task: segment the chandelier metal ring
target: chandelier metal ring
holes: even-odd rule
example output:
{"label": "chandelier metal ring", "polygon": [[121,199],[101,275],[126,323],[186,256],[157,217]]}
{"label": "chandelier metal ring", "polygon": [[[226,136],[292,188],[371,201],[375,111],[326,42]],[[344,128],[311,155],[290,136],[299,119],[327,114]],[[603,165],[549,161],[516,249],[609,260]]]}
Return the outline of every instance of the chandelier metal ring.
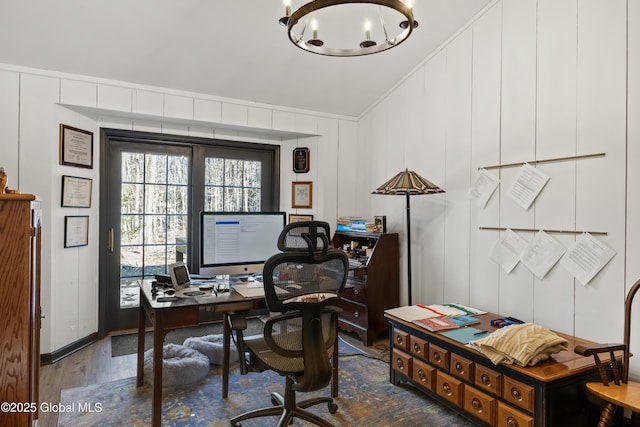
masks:
{"label": "chandelier metal ring", "polygon": [[[322,55],[344,57],[368,55],[384,51],[399,45],[409,37],[413,30],[419,24],[414,20],[412,8],[408,6],[400,0],[313,0],[294,11],[286,20],[287,31],[289,38],[294,45],[306,51]],[[402,14],[407,19],[400,25],[404,30],[396,36],[381,43],[377,44],[365,44],[355,48],[337,48],[327,47],[317,43],[313,40],[305,42],[301,37],[297,37],[293,30],[294,26],[306,16],[315,11],[332,6],[344,5],[347,4],[374,4],[392,9]]]}

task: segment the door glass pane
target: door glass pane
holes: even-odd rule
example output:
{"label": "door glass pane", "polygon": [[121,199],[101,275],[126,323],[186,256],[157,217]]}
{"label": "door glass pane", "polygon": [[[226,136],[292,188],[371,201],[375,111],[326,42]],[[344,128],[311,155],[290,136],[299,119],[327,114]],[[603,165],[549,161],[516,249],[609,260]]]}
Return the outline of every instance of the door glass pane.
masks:
{"label": "door glass pane", "polygon": [[261,196],[262,192],[262,162],[232,159],[214,158],[205,158],[205,204],[204,209],[208,211],[262,211],[262,206]]}
{"label": "door glass pane", "polygon": [[167,273],[167,265],[174,262],[178,259],[183,260],[187,251],[189,191],[189,156],[123,152],[121,160],[121,191],[122,203],[120,225],[120,308],[138,307],[139,295],[136,280]]}

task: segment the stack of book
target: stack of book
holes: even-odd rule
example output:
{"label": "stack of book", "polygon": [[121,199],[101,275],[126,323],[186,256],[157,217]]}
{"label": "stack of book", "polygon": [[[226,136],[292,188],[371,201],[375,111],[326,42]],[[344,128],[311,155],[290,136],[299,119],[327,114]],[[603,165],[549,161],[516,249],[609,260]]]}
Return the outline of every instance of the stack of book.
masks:
{"label": "stack of book", "polygon": [[413,323],[425,328],[426,329],[433,332],[438,331],[452,329],[475,324],[480,323],[479,319],[475,317],[467,315],[456,315],[458,316],[442,317],[432,317],[413,320]]}
{"label": "stack of book", "polygon": [[425,305],[417,304],[412,306],[399,307],[385,310],[385,312],[406,321],[411,322],[424,328],[430,331],[439,331],[458,328],[462,326],[466,326],[480,323],[480,321],[476,316],[487,312],[460,304],[437,304]]}
{"label": "stack of book", "polygon": [[339,217],[337,221],[336,230],[339,231],[353,231],[368,232],[373,231],[374,223],[365,219],[361,217]]}

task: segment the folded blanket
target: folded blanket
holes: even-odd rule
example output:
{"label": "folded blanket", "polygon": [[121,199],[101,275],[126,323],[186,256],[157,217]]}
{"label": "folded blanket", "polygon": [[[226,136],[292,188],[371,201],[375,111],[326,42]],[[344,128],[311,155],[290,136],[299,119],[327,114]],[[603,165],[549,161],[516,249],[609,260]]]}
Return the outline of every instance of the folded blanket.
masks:
{"label": "folded blanket", "polygon": [[476,349],[485,355],[495,364],[503,363],[524,366],[532,366],[540,361],[548,359],[550,355],[559,352],[568,348],[568,341],[540,325],[529,323],[525,324],[513,325],[501,328],[484,338],[469,342],[466,346]]}

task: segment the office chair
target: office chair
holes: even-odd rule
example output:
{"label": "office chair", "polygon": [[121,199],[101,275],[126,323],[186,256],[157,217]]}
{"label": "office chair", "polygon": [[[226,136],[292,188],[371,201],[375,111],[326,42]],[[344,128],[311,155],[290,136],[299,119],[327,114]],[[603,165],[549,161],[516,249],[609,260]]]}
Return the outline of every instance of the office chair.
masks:
{"label": "office chair", "polygon": [[[587,389],[594,395],[605,401],[597,427],[606,427],[611,425],[618,408],[624,408],[632,411],[630,426],[640,426],[640,383],[628,381],[629,373],[631,313],[633,299],[636,293],[640,288],[640,279],[633,286],[628,294],[625,302],[624,335],[622,344],[580,345],[576,346],[574,352],[584,356],[593,356],[602,382],[592,382],[586,384]],[[622,358],[617,360],[614,352],[622,352]],[[599,355],[603,353],[608,353],[605,360],[601,360]]]}
{"label": "office chair", "polygon": [[280,416],[278,426],[287,426],[296,417],[321,426],[332,427],[330,423],[304,409],[320,403],[327,403],[329,412],[333,414],[339,409],[331,397],[318,397],[296,403],[296,392],[307,392],[319,390],[327,386],[332,378],[332,367],[329,359],[336,341],[338,315],[341,311],[336,304],[348,276],[348,259],[342,251],[332,248],[329,242],[329,226],[326,222],[306,221],[288,224],[278,238],[278,249],[283,252],[270,257],[265,263],[263,271],[265,298],[270,317],[265,324],[263,336],[246,339],[243,346],[249,353],[248,365],[257,370],[273,370],[286,378],[284,396],[277,393],[271,393],[271,400],[274,406],[255,410],[236,416],[230,420],[232,426],[240,426],[240,422],[250,418],[266,416]]}

